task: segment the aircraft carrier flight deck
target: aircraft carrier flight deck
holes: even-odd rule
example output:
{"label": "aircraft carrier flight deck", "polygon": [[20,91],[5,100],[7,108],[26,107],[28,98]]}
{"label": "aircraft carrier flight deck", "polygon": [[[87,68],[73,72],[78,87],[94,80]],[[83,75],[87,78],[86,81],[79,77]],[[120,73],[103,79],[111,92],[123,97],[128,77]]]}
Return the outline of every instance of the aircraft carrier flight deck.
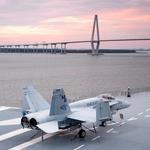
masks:
{"label": "aircraft carrier flight deck", "polygon": [[[138,93],[131,96],[131,98],[121,97],[129,101],[132,105],[127,109],[120,112],[124,114],[124,119],[120,120],[118,112],[114,117],[114,122],[108,122],[106,127],[98,127],[96,133],[93,133],[87,130],[87,135],[84,139],[80,139],[72,133],[65,133],[53,135],[47,134],[44,135],[44,141],[41,140],[41,133],[35,135],[37,131],[33,131],[28,129],[22,129],[21,125],[15,125],[16,121],[20,121],[21,114],[20,109],[1,106],[0,109],[0,149],[5,150],[9,149],[12,150],[26,149],[27,150],[36,150],[40,149],[47,150],[80,150],[78,149],[85,150],[90,150],[92,149],[97,150],[101,149],[106,150],[125,150],[129,149],[136,150],[150,150],[150,145],[149,141],[150,137],[150,92],[144,92],[142,93]],[[14,125],[10,125],[10,123]]]}

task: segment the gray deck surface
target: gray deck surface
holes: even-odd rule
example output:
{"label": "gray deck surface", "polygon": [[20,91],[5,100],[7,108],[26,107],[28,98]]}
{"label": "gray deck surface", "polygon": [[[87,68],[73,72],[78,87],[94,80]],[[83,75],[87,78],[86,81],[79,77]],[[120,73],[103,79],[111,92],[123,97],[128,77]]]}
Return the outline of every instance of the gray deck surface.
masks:
{"label": "gray deck surface", "polygon": [[[4,120],[12,119],[20,117],[20,110],[14,109],[9,109],[0,111],[0,150],[5,150],[9,149],[16,150],[20,149],[35,150],[60,150],[58,149],[65,150],[79,150],[77,149],[86,150],[100,150],[98,149],[107,150],[125,150],[129,149],[134,150],[149,150],[150,148],[150,95],[149,91],[144,93],[134,94],[131,98],[124,98],[131,102],[132,106],[129,108],[123,111],[124,115],[124,120],[120,123],[112,124],[108,124],[107,127],[98,127],[96,135],[91,132],[87,131],[87,135],[85,139],[78,139],[80,138],[73,139],[74,135],[70,134],[49,135],[47,135],[51,137],[47,138],[45,137],[44,141],[42,142],[38,135],[32,139],[30,137],[36,133],[36,131],[28,131],[24,133],[19,133],[15,136],[9,137],[11,136],[10,132],[21,129],[21,125],[5,126],[1,125],[1,122]],[[120,121],[118,114],[114,116],[114,121]],[[1,139],[3,137],[5,139]]]}

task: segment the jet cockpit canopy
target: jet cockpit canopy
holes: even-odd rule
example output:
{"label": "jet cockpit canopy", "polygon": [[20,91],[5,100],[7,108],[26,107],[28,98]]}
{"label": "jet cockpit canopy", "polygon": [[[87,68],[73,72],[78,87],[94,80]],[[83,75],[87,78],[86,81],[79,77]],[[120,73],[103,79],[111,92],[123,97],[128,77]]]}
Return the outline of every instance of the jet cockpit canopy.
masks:
{"label": "jet cockpit canopy", "polygon": [[103,98],[103,100],[111,101],[116,99],[115,98],[115,97],[110,94],[102,94],[97,97],[99,97]]}

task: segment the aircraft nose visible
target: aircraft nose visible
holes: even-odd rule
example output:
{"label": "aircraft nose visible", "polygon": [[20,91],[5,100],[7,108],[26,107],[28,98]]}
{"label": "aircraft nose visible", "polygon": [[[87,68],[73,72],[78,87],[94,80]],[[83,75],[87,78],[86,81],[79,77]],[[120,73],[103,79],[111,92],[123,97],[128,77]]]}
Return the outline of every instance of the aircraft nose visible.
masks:
{"label": "aircraft nose visible", "polygon": [[123,102],[124,108],[127,108],[131,106],[131,104],[127,101],[125,101]]}

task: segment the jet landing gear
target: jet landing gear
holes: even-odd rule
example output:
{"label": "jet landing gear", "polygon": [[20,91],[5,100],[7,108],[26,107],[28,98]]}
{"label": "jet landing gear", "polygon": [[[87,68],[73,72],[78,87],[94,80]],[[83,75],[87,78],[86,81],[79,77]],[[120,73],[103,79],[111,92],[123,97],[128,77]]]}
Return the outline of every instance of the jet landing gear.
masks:
{"label": "jet landing gear", "polygon": [[102,121],[100,125],[98,126],[106,127],[106,121]]}
{"label": "jet landing gear", "polygon": [[[81,128],[78,133],[80,139],[81,138],[85,138],[86,134],[86,131],[85,130]],[[83,125],[82,126],[87,129],[93,133],[96,133],[96,128],[94,124],[93,125],[93,129],[95,130],[92,130],[87,127]]]}
{"label": "jet landing gear", "polygon": [[41,130],[37,130],[37,134],[36,132],[33,136],[30,137],[31,140],[40,134],[41,134],[41,138],[43,142],[44,138],[44,132]]}
{"label": "jet landing gear", "polygon": [[91,130],[91,129],[87,127],[82,124],[79,124],[77,128],[76,127],[77,130],[75,131],[77,131],[73,139],[70,140],[72,140],[76,139],[78,136],[81,140],[82,139],[86,137],[86,130],[83,129],[82,127],[83,127],[88,130],[92,132],[92,133],[96,133],[96,128],[94,124],[93,125],[93,129],[95,130]]}
{"label": "jet landing gear", "polygon": [[86,135],[86,131],[84,129],[80,129],[79,133],[78,131],[79,138],[85,138]]}
{"label": "jet landing gear", "polygon": [[85,138],[86,136],[86,132],[83,128],[82,130],[82,126],[88,130],[93,133],[96,133],[96,128],[94,124],[93,125],[93,130],[91,130],[91,129],[87,127],[82,124],[81,126],[80,124],[81,128],[78,133],[79,138]]}

